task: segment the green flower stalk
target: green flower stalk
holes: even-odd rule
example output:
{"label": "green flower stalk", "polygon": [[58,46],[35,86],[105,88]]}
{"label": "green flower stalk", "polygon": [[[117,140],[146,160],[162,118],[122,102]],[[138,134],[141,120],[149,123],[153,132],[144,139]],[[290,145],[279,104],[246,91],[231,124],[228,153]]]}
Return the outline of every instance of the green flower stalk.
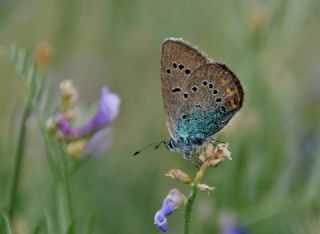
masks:
{"label": "green flower stalk", "polygon": [[[191,216],[193,207],[198,191],[211,193],[210,192],[214,191],[214,187],[203,184],[202,181],[206,173],[209,168],[218,166],[219,164],[223,162],[226,158],[231,160],[231,154],[228,150],[228,144],[222,143],[214,148],[212,144],[208,144],[207,146],[200,155],[198,159],[201,165],[194,179],[186,173],[178,169],[173,169],[168,172],[165,175],[181,183],[189,185],[192,187],[191,191],[187,199],[182,203],[185,205],[184,226],[184,234],[189,234],[190,232]],[[155,216],[155,223],[160,230],[165,232],[168,230],[168,226],[167,217],[180,207],[173,206],[170,210],[170,212],[160,212],[164,210],[168,210],[167,206],[163,205],[160,211],[157,212]],[[164,204],[168,204],[165,201]]]}
{"label": "green flower stalk", "polygon": [[24,110],[21,122],[20,122],[18,139],[16,152],[15,155],[15,160],[14,171],[10,194],[10,198],[8,214],[8,215],[11,221],[12,220],[14,215],[16,206],[15,205],[16,203],[17,193],[20,181],[22,167],[23,163],[23,159],[25,150],[26,132],[26,124],[29,117],[31,113],[31,105],[28,100]]}
{"label": "green flower stalk", "polygon": [[28,57],[28,52],[13,46],[12,49],[12,59],[20,76],[19,77],[23,84],[26,92],[27,92],[25,105],[21,121],[19,125],[18,138],[16,151],[15,156],[15,163],[13,171],[13,176],[11,188],[9,198],[10,196],[8,211],[8,215],[11,222],[15,214],[17,194],[19,187],[24,155],[25,151],[26,133],[27,129],[27,122],[32,112],[34,111],[36,103],[39,101],[39,97],[43,90],[43,77],[44,72],[40,71],[41,67],[45,67],[50,60],[52,54],[52,50],[49,46],[45,44],[39,47],[35,55],[36,61],[35,62],[33,57]]}
{"label": "green flower stalk", "polygon": [[208,168],[217,166],[227,158],[231,160],[230,153],[227,149],[228,144],[220,143],[214,150],[212,145],[208,143],[208,145],[204,152],[199,156],[199,160],[203,163],[196,175],[192,185],[192,189],[189,195],[186,205],[185,209],[184,224],[184,234],[190,234],[190,227],[192,210],[198,191],[202,191],[207,192],[213,191],[213,187],[211,187],[201,183],[208,169]]}

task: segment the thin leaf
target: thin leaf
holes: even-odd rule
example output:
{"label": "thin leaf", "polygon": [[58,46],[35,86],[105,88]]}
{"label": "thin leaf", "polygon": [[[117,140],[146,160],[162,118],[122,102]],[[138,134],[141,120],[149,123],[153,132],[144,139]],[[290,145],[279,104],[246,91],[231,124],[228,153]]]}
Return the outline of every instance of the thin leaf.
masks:
{"label": "thin leaf", "polygon": [[305,188],[306,194],[306,198],[313,200],[313,199],[317,200],[318,193],[319,189],[320,179],[320,169],[319,171],[320,165],[320,157],[318,157],[320,152],[320,148],[319,144],[320,142],[320,138],[319,138],[317,143],[314,155],[315,161],[312,168],[310,178],[306,183],[306,190]]}
{"label": "thin leaf", "polygon": [[44,81],[46,81],[44,77],[40,75],[39,74],[38,84],[35,95],[35,99],[38,104],[41,99],[42,101],[43,92],[45,88],[46,82]]}
{"label": "thin leaf", "polygon": [[74,224],[75,223],[71,222],[66,233],[67,234],[74,234],[75,233],[75,229]]}
{"label": "thin leaf", "polygon": [[10,223],[8,216],[4,213],[2,213],[2,215],[3,217],[6,230],[6,234],[13,234],[13,233]]}
{"label": "thin leaf", "polygon": [[21,50],[16,51],[18,52],[17,55],[17,59],[16,68],[19,73],[22,74],[25,67],[26,56],[27,54],[25,50],[19,49]]}
{"label": "thin leaf", "polygon": [[48,213],[46,211],[45,213],[45,218],[46,224],[47,234],[54,234],[55,232],[53,227],[52,220]]}
{"label": "thin leaf", "polygon": [[56,92],[54,88],[50,87],[49,87],[47,91],[46,98],[44,104],[44,110],[43,112],[47,115],[52,114],[51,111],[53,111],[52,108],[53,105],[52,104],[55,94],[55,92]]}
{"label": "thin leaf", "polygon": [[89,217],[87,225],[87,229],[86,233],[89,234],[93,234],[95,223],[96,225],[96,216],[93,212]]}
{"label": "thin leaf", "polygon": [[34,229],[33,234],[39,234],[43,233],[43,223],[44,225],[43,221],[43,218],[40,218]]}
{"label": "thin leaf", "polygon": [[17,62],[17,56],[18,58],[17,54],[18,48],[17,50],[17,45],[13,44],[10,49],[10,52],[12,61],[16,64]]}
{"label": "thin leaf", "polygon": [[35,88],[33,87],[35,84],[36,74],[37,74],[35,65],[33,65],[27,70],[26,74],[27,80],[27,84],[29,88],[30,86],[30,89]]}

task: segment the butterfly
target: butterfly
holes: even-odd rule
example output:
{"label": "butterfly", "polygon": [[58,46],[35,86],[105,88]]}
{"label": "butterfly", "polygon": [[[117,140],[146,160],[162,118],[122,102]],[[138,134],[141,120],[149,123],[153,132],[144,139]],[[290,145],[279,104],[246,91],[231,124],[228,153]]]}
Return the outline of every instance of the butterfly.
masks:
{"label": "butterfly", "polygon": [[[182,152],[187,159],[211,141],[213,136],[222,129],[241,108],[243,103],[244,96],[244,92],[240,82],[236,75],[224,64],[212,60],[199,50],[182,39],[168,38],[163,43],[161,57],[161,70],[160,68],[162,95],[167,127],[171,137],[167,140],[161,140],[155,143],[159,144],[164,143],[167,149],[171,151],[177,151]],[[135,154],[142,152],[138,151]]]}

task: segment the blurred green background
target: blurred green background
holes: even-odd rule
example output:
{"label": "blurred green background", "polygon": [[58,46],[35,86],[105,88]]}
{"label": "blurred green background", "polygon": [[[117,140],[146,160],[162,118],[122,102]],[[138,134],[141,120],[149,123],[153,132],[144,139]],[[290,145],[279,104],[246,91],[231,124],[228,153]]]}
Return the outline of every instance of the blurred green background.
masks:
{"label": "blurred green background", "polygon": [[[137,0],[93,0],[89,1],[41,0],[18,1],[0,0],[0,130],[0,209],[6,207],[12,174],[15,128],[15,123],[21,114],[23,90],[5,49],[14,43],[26,48],[35,48],[45,41],[54,49],[54,58],[48,72],[50,83],[58,88],[59,82],[67,78],[72,79],[79,89],[81,103],[87,107],[98,101],[101,86],[106,85],[121,96],[122,102],[120,113],[113,127],[114,138],[112,146],[101,158],[92,161],[74,176],[72,182],[78,234],[83,232],[88,216],[95,212],[97,218],[95,233],[159,233],[153,222],[154,213],[160,208],[163,199],[171,188],[176,187],[188,193],[188,188],[163,176],[169,169],[180,168],[193,176],[197,170],[189,163],[181,159],[180,153],[170,153],[164,149],[146,151],[138,159],[131,156],[134,151],[156,139],[168,137],[165,121],[160,88],[160,51],[163,40],[167,37],[181,37],[198,46],[215,60],[228,64],[241,80],[245,90],[245,99],[243,109],[217,137],[221,140],[229,142],[233,159],[208,172],[204,182],[216,187],[216,191],[209,196],[204,193],[197,198],[192,219],[192,233],[219,233],[219,226],[226,217],[235,217],[252,233],[320,233],[320,205],[318,197],[320,190],[320,23],[320,2],[316,0],[226,1],[221,0],[179,1],[165,0],[159,1]],[[46,210],[55,205],[51,195],[52,186],[41,138],[35,122],[31,120],[28,124],[27,154],[22,174],[22,182],[19,194],[17,217],[14,223],[18,233],[29,233]],[[169,218],[169,233],[182,233],[184,211],[180,210]]]}

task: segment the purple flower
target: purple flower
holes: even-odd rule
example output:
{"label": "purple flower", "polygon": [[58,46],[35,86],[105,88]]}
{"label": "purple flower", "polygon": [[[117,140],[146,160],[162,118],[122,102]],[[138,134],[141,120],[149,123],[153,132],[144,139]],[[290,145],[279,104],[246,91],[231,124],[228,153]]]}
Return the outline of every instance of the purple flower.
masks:
{"label": "purple flower", "polygon": [[156,212],[154,219],[154,221],[159,230],[166,232],[168,229],[168,224],[167,217],[182,206],[186,201],[187,200],[186,196],[177,189],[172,189],[164,200],[162,206],[160,210]]}
{"label": "purple flower", "polygon": [[118,114],[120,102],[120,100],[119,96],[113,93],[110,93],[106,87],[104,87],[101,93],[100,100],[97,112],[96,113],[92,119],[85,125],[77,129],[77,134],[82,136],[85,135],[89,134],[98,130],[106,126],[111,123]]}
{"label": "purple flower", "polygon": [[168,229],[168,222],[166,217],[162,211],[163,210],[159,210],[155,215],[155,223],[160,231],[166,232]]}
{"label": "purple flower", "polygon": [[56,118],[56,125],[58,129],[62,134],[63,138],[67,140],[67,151],[71,158],[77,158],[83,155],[89,155],[99,156],[107,149],[111,142],[110,132],[108,127],[113,120],[115,119],[119,112],[120,100],[119,96],[111,92],[105,87],[102,88],[99,104],[96,112],[94,116],[85,124],[77,128],[73,128],[70,123],[70,117],[66,117],[73,113],[68,109],[62,108],[62,113],[59,113]]}
{"label": "purple flower", "polygon": [[57,124],[58,128],[63,134],[67,138],[72,140],[73,139],[84,137],[95,133],[99,130],[109,125],[114,119],[118,115],[120,103],[120,99],[118,95],[110,92],[106,87],[103,87],[100,98],[100,100],[97,111],[90,121],[86,124],[76,129],[73,129],[68,121],[63,115],[59,115],[57,119]]}
{"label": "purple flower", "polygon": [[221,217],[220,224],[220,233],[223,234],[248,234],[248,232],[247,230],[235,216],[231,214],[225,214]]}
{"label": "purple flower", "polygon": [[112,136],[111,133],[110,128],[103,128],[95,133],[89,140],[86,145],[83,154],[86,155],[92,155],[95,157],[93,158],[97,158],[101,155],[108,149],[111,144],[112,140]]}
{"label": "purple flower", "polygon": [[70,124],[66,118],[61,114],[60,113],[57,117],[57,126],[59,130],[63,133],[63,135],[69,138],[76,138],[76,134],[74,130],[72,128]]}
{"label": "purple flower", "polygon": [[237,223],[232,223],[234,224],[230,224],[224,227],[223,231],[222,229],[222,234],[245,234],[249,233],[247,231],[241,224]]}

